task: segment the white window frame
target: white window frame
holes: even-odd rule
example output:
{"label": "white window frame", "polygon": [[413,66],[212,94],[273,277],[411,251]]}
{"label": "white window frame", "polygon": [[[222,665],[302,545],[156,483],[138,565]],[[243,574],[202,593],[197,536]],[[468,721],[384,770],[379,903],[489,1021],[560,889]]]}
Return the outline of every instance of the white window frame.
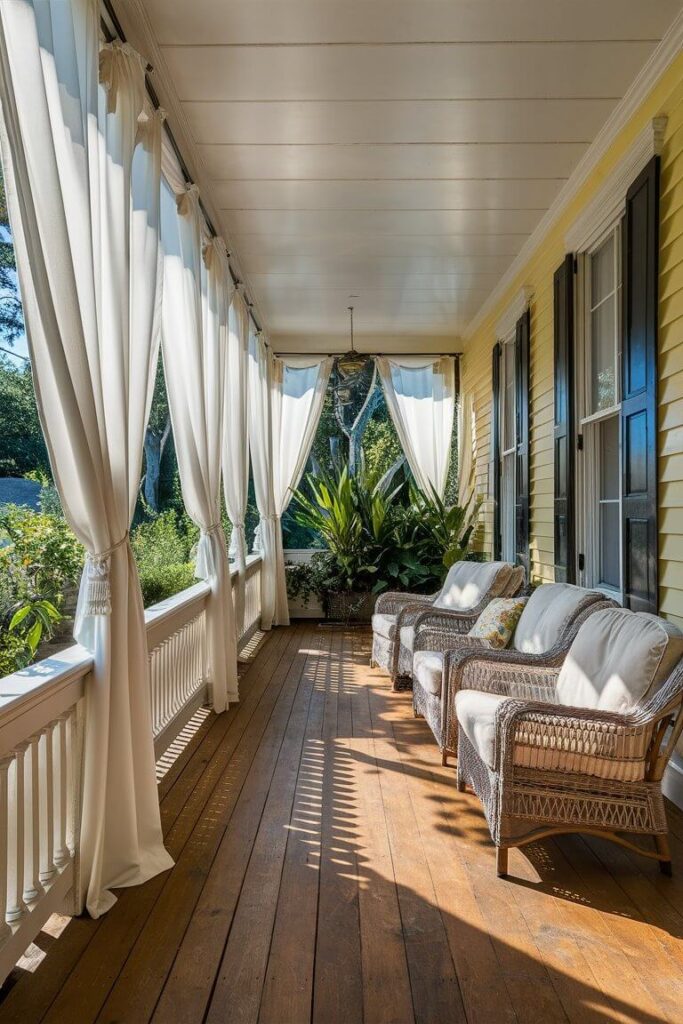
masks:
{"label": "white window frame", "polygon": [[[576,552],[584,555],[584,569],[577,569],[577,579],[580,585],[599,590],[623,604],[623,559],[620,515],[619,558],[620,582],[618,589],[599,582],[600,564],[599,542],[600,538],[600,465],[599,424],[615,416],[619,416],[621,408],[621,354],[619,341],[621,336],[621,245],[621,218],[617,217],[588,247],[577,255],[576,322],[576,371],[575,375],[576,431],[583,438],[583,448],[576,451]],[[592,412],[592,383],[589,347],[591,335],[591,257],[611,236],[615,236],[614,254],[617,286],[615,340],[616,404],[596,412]],[[621,459],[621,425],[619,417],[619,451]],[[621,484],[621,467],[618,477]],[[619,500],[621,506],[621,490]]]}
{"label": "white window frame", "polygon": [[[516,505],[516,460],[517,452],[516,429],[516,400],[515,351],[516,332],[515,327],[501,340],[499,404],[499,443],[500,461],[496,471],[499,473],[500,499],[501,559],[512,563],[516,561],[515,513]],[[512,446],[506,449],[505,442],[507,379],[507,365],[506,356],[509,345],[513,353],[512,366]],[[506,499],[507,487],[512,495],[509,510]],[[511,481],[505,479],[509,472]]]}

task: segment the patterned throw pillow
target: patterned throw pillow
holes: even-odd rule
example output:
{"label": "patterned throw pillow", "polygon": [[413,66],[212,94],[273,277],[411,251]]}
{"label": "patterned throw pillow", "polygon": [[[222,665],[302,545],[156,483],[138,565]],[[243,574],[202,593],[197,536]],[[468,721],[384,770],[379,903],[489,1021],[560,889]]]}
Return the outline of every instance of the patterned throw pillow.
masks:
{"label": "patterned throw pillow", "polygon": [[502,648],[507,646],[514,632],[528,598],[516,598],[497,598],[492,600],[478,618],[475,624],[467,635],[488,641],[491,647]]}

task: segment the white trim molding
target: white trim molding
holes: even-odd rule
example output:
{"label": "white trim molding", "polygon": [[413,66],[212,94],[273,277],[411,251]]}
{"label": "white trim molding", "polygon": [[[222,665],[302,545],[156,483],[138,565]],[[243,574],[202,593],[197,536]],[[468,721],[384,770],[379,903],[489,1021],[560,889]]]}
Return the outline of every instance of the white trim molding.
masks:
{"label": "white trim molding", "polygon": [[555,199],[489,296],[463,332],[464,342],[469,341],[524,268],[547,235],[588,180],[615,140],[664,74],[683,49],[683,11],[677,17],[583,156]]}
{"label": "white trim molding", "polygon": [[665,796],[673,803],[683,810],[683,756],[676,752],[671,759],[665,771],[662,782],[662,789]]}
{"label": "white trim molding", "polygon": [[514,330],[517,322],[530,304],[533,296],[533,289],[525,284],[513,298],[496,325],[496,338],[499,342],[505,340]]}
{"label": "white trim molding", "polygon": [[626,153],[610,173],[594,197],[580,213],[565,235],[565,245],[568,252],[582,251],[589,248],[624,212],[627,192],[632,182],[653,156],[661,154],[667,122],[665,115],[653,119],[640,134]]}

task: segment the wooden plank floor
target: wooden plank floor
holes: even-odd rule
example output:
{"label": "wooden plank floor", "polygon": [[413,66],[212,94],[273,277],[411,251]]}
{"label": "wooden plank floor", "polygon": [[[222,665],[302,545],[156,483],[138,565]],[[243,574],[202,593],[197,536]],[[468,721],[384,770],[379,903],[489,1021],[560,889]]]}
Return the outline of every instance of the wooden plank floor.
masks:
{"label": "wooden plank floor", "polygon": [[1,991],[0,1022],[133,1023],[357,1024],[491,1022],[683,1022],[683,814],[670,807],[675,878],[661,877],[656,865],[608,844],[571,837],[510,854],[511,880],[495,878],[493,847],[476,797],[456,792],[453,768],[443,768],[425,722],[413,718],[409,693],[392,694],[386,677],[368,669],[368,635],[309,624],[273,631],[241,677],[242,702],[220,717],[209,715],[161,783],[163,826],[176,868],[139,889],[123,891],[113,910],[100,921],[69,920],[58,939],[45,931],[24,967],[17,969]]}

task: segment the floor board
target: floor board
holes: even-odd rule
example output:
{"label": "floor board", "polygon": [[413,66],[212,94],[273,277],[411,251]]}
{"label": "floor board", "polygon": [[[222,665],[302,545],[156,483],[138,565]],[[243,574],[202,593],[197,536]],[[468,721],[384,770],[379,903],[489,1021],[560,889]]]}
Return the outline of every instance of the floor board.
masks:
{"label": "floor board", "polygon": [[173,764],[166,764],[160,783],[162,822],[175,869],[137,889],[122,891],[112,911],[99,921],[72,919],[57,939],[46,929],[31,952],[31,971],[17,968],[0,992],[0,1023],[207,1024],[458,1024],[520,1024],[683,1021],[683,814],[671,808],[674,879],[663,878],[654,863],[598,840],[567,836],[510,853],[510,880],[496,878],[493,850],[478,800],[456,791],[453,767],[443,767],[426,724],[412,715],[410,693],[392,693],[386,676],[368,668],[368,635],[302,623],[271,633],[241,674],[241,702],[222,716],[205,715]]}

